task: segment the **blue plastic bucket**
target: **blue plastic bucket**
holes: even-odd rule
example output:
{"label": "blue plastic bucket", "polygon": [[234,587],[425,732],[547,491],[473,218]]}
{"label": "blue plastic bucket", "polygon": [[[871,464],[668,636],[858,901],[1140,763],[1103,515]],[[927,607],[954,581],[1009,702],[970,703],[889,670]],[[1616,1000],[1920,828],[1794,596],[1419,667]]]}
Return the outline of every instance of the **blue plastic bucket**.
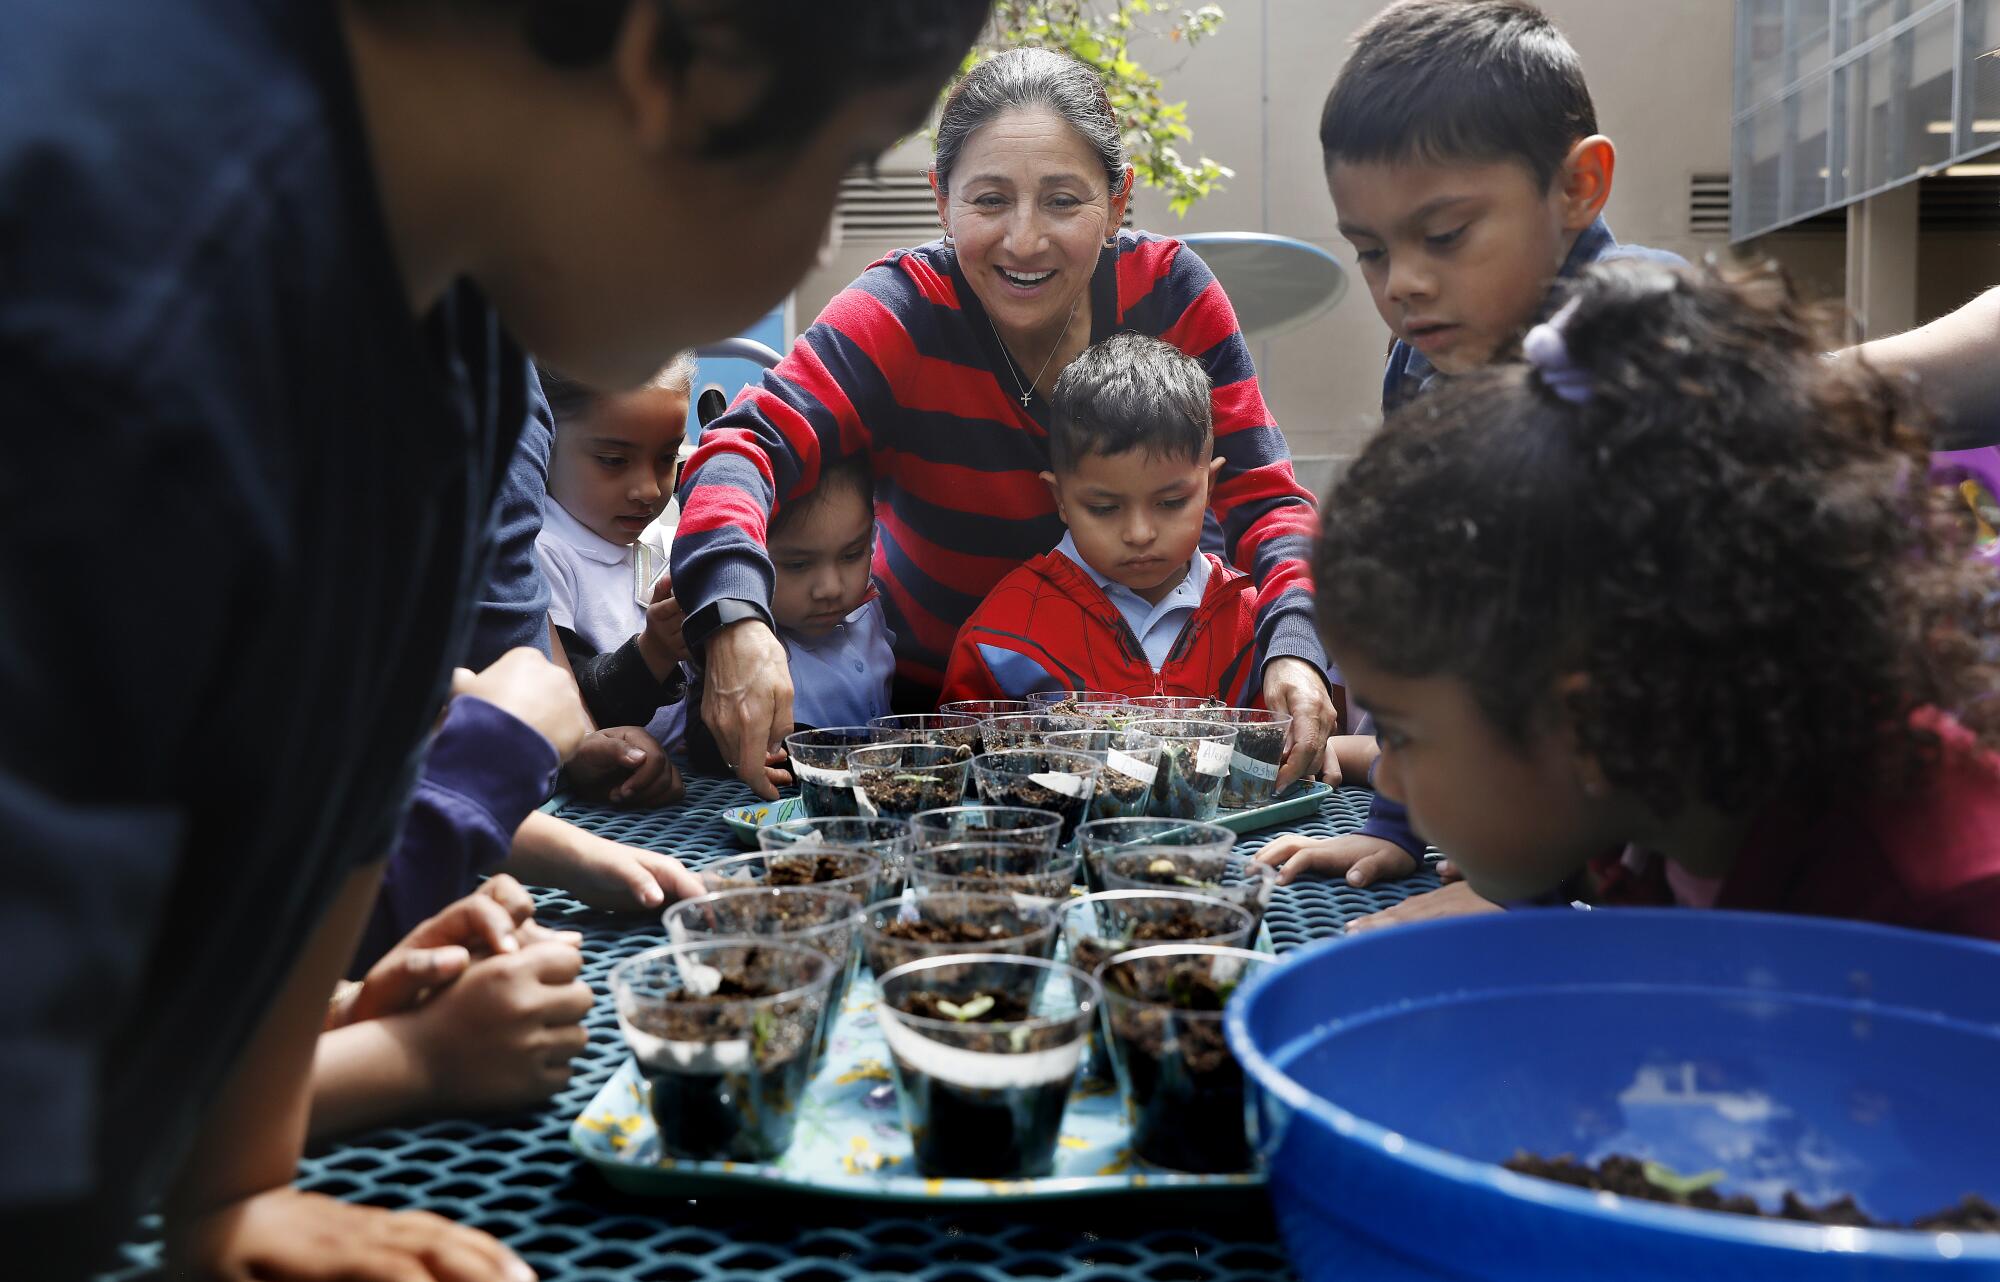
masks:
{"label": "blue plastic bucket", "polygon": [[1225,1026],[1250,1083],[1249,1119],[1293,1261],[1305,1278],[1434,1277],[1477,1279],[1824,1279],[2000,1276],[2000,1235],[1829,1228],[1623,1199],[1512,1173],[1496,1165],[1521,1151],[1595,1161],[1617,1152],[1660,1161],[1685,1175],[1720,1168],[1725,1192],[1748,1192],[1769,1208],[1788,1187],[1816,1204],[1848,1192],[1874,1217],[1901,1220],[1948,1208],[1969,1192],[2000,1202],[2000,945],[1855,923],[1721,911],[1523,911],[1407,926],[1323,942],[1259,979],[1230,1005]]}

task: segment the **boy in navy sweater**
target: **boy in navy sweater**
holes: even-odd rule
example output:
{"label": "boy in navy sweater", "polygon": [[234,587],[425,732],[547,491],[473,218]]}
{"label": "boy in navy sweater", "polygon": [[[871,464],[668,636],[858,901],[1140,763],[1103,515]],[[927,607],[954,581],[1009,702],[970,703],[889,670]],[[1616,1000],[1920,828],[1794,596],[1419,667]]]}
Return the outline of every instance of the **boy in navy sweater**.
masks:
{"label": "boy in navy sweater", "polygon": [[[1554,311],[1565,281],[1593,263],[1630,256],[1682,261],[1668,252],[1618,245],[1603,217],[1617,161],[1613,142],[1601,132],[1577,53],[1544,14],[1526,0],[1399,0],[1362,28],[1325,104],[1319,134],[1340,231],[1354,246],[1361,275],[1393,336],[1382,390],[1385,415],[1440,380],[1517,356],[1523,334]],[[1356,887],[1415,872],[1426,846],[1401,806],[1377,795],[1363,830],[1328,841],[1291,835],[1271,843],[1257,858],[1282,867],[1286,882],[1307,871],[1345,876]],[[1373,760],[1365,744],[1348,739],[1328,753],[1345,764]]]}

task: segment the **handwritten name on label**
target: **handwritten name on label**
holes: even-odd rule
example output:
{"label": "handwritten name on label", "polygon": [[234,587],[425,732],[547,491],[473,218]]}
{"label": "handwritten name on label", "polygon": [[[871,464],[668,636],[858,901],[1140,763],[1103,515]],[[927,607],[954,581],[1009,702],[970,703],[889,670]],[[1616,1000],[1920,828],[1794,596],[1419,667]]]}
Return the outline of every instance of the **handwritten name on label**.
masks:
{"label": "handwritten name on label", "polygon": [[1115,749],[1107,751],[1106,763],[1107,768],[1150,786],[1156,782],[1159,767]]}
{"label": "handwritten name on label", "polygon": [[1276,780],[1280,769],[1279,764],[1262,761],[1238,751],[1233,753],[1231,761],[1232,768],[1235,772],[1266,780]]}
{"label": "handwritten name on label", "polygon": [[831,787],[848,787],[853,785],[852,772],[808,765],[794,759],[790,764],[790,769],[800,781]]}
{"label": "handwritten name on label", "polygon": [[1086,776],[1061,772],[1032,773],[1029,777],[1031,781],[1059,794],[1071,797],[1085,797],[1090,790],[1091,781]]}
{"label": "handwritten name on label", "polygon": [[1206,775],[1221,775],[1227,772],[1234,752],[1230,744],[1216,741],[1204,741],[1199,744],[1196,758],[1195,772]]}

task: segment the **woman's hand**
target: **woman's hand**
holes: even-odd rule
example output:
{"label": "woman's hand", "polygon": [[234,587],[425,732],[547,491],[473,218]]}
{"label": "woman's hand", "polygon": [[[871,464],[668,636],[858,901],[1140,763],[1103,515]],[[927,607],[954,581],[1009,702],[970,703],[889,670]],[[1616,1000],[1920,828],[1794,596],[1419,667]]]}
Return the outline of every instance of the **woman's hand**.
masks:
{"label": "woman's hand", "polygon": [[792,685],[785,647],[761,620],[748,619],[729,624],[715,633],[707,643],[702,714],[730,769],[762,799],[775,800],[779,794],[765,768],[769,758],[783,749],[783,740],[793,731]]}
{"label": "woman's hand", "polygon": [[517,646],[478,674],[462,668],[454,670],[451,686],[452,697],[468,695],[484,699],[527,724],[550,742],[561,760],[567,761],[592,729],[573,676],[535,649]]}
{"label": "woman's hand", "polygon": [[1300,778],[1316,773],[1327,739],[1338,728],[1338,718],[1323,675],[1309,663],[1298,658],[1282,657],[1269,661],[1264,668],[1263,703],[1267,709],[1292,716],[1276,788],[1281,791]]}

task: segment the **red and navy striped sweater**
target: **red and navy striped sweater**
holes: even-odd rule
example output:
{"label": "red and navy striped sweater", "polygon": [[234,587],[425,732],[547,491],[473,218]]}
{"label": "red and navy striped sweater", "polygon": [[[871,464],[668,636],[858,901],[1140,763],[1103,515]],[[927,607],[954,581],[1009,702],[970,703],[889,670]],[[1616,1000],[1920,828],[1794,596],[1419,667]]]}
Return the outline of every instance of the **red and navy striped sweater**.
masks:
{"label": "red and navy striped sweater", "polygon": [[[1027,409],[1003,382],[1001,348],[949,245],[938,241],[887,255],[834,298],[782,361],[705,430],[681,488],[682,514],[672,553],[672,580],[688,614],[688,640],[698,646],[719,623],[743,614],[742,602],[767,618],[773,574],[763,540],[772,508],[813,488],[822,467],[860,453],[872,461],[879,535],[873,568],[897,642],[899,676],[927,690],[938,689],[957,630],[1002,576],[1056,544],[1064,531],[1040,472],[1049,469],[1046,399],[1037,395]],[[1308,554],[1316,517],[1314,499],[1295,479],[1283,434],[1270,418],[1230,302],[1204,262],[1177,240],[1122,230],[1115,253],[1102,253],[1092,280],[1092,343],[1123,330],[1157,336],[1201,361],[1211,380],[1217,451],[1225,461],[1212,500],[1237,563],[1253,575],[1258,588],[1257,637],[1260,657],[1295,656],[1328,667],[1313,624]]]}

